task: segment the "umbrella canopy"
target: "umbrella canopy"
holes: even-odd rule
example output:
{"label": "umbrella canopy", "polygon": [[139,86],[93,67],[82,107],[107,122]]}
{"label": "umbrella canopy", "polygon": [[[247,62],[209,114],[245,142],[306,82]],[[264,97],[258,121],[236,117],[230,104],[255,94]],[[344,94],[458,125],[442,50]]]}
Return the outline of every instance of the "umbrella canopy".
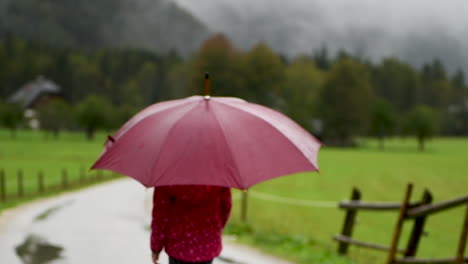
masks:
{"label": "umbrella canopy", "polygon": [[134,178],[146,186],[184,185],[189,184],[222,186],[245,189],[257,183],[280,176],[300,172],[318,170],[317,157],[321,143],[304,129],[284,115],[272,109],[236,98],[200,96],[194,96],[183,99],[163,102],[152,105],[137,114],[121,127],[113,137],[109,137],[104,151],[92,167],[94,169],[108,169]]}

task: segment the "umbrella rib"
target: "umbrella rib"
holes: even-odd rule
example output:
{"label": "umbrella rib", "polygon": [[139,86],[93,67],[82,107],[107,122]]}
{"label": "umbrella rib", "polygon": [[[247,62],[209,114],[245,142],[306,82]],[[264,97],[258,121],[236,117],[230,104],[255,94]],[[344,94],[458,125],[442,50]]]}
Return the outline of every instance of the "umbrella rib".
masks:
{"label": "umbrella rib", "polygon": [[[167,137],[168,139],[174,129],[183,118],[200,103],[196,103],[191,107],[186,111],[186,112],[182,114],[178,120],[173,123],[166,136],[163,142],[164,142],[163,146],[160,149],[160,150],[156,156],[156,159],[155,159],[151,168],[150,171],[153,172],[155,168],[158,164],[159,160],[161,157],[161,155],[160,155],[166,147],[168,143]],[[168,168],[166,168],[160,175],[156,175],[154,176],[159,176],[152,181],[155,182],[165,174]]]}
{"label": "umbrella rib", "polygon": [[[240,107],[236,107],[231,104],[228,102],[224,102],[220,100],[216,101],[226,106],[236,110],[244,112],[256,117],[262,120],[279,133],[283,135],[285,134],[279,129],[267,120],[261,116],[256,114],[255,112],[249,111],[246,110]],[[293,141],[289,140],[288,141],[292,146],[298,150],[305,159],[309,161],[310,160],[305,154]],[[315,166],[312,162],[310,162],[310,163],[318,172],[319,168]],[[249,106],[249,102],[246,102],[247,107]],[[268,110],[275,111],[271,109],[270,109]],[[313,139],[317,141],[315,138]],[[321,145],[319,141],[318,143]]]}
{"label": "umbrella rib", "polygon": [[[186,102],[182,101],[172,100],[174,101],[169,101],[166,103],[173,103],[165,108],[165,109],[161,110],[157,108],[155,109],[149,109],[155,106],[154,105],[150,106],[143,110],[143,112],[146,111],[144,116],[139,116],[139,120],[134,120],[134,118],[131,119],[124,124],[121,129],[120,129],[115,133],[114,138],[117,139],[121,137],[129,130],[135,125],[152,116],[153,114],[168,111],[177,107],[185,103]],[[193,98],[194,97],[190,97],[185,99],[185,100]]]}
{"label": "umbrella rib", "polygon": [[[225,130],[220,121],[220,120],[216,114],[216,112],[217,111],[213,110],[213,115],[217,122],[216,122],[223,132],[222,135],[225,142],[229,150],[229,153],[231,158],[234,162],[236,172],[239,177],[240,181],[242,181],[241,175],[235,159],[233,155],[232,154],[232,149],[224,133]],[[239,181],[236,177],[231,177],[236,183],[237,185],[242,187],[243,189],[245,185],[240,182]]]}
{"label": "umbrella rib", "polygon": [[[138,122],[133,122],[133,124],[129,126],[127,126],[130,121],[130,120],[125,123],[121,129],[114,134],[114,140],[117,140],[124,136],[128,130],[130,130],[133,126],[138,124],[149,118],[156,112],[160,114],[171,110],[179,106],[185,102],[181,102],[176,104],[175,104],[168,107],[163,110],[153,111],[154,112],[149,112],[144,116],[139,119]],[[91,168],[92,170],[103,158],[102,153],[101,155],[94,163]],[[126,174],[122,172],[122,171],[114,169],[109,169],[117,173]],[[185,98],[187,99],[185,100],[190,99],[194,97],[188,97],[190,98]],[[125,130],[121,131],[122,128],[125,128]],[[152,166],[151,171],[154,170]],[[175,100],[171,102],[176,102],[176,100]],[[147,109],[150,107],[146,108]],[[159,152],[158,155],[159,157]]]}

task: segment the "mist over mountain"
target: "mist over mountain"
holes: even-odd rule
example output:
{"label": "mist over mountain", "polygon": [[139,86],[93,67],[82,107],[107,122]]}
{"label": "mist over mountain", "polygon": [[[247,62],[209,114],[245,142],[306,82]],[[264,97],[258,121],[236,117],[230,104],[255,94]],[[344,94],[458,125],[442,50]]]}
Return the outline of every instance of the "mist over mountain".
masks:
{"label": "mist over mountain", "polygon": [[187,54],[198,48],[201,42],[209,36],[209,30],[204,25],[189,13],[170,0],[103,0],[85,1],[63,0],[58,1],[52,0],[0,0],[0,36],[12,35],[18,37],[45,42],[53,45],[69,47],[91,49],[109,47],[131,47],[142,48],[158,52],[167,52],[171,50],[176,50],[183,54]]}
{"label": "mist over mountain", "polygon": [[383,57],[396,56],[417,66],[439,57],[450,71],[462,68],[468,73],[468,29],[468,1],[462,0],[439,1],[433,0],[400,0],[386,1],[364,0],[287,0],[97,0],[93,1],[55,0],[0,0],[0,38],[9,34],[23,38],[42,41],[55,45],[77,48],[126,47],[142,48],[161,53],[174,49],[183,54],[188,55],[198,48],[201,42],[214,32],[225,32],[238,48],[247,49],[261,41],[265,42],[275,50],[289,56],[305,53],[310,54],[325,45],[332,56],[342,48],[353,54],[376,61]]}
{"label": "mist over mountain", "polygon": [[414,0],[410,1],[400,0],[386,1],[364,0],[287,0],[174,0],[192,13],[214,31],[225,32],[239,48],[247,49],[259,41],[263,41],[279,52],[291,56],[303,53],[310,53],[326,45],[331,54],[342,48],[354,54],[376,61],[385,56],[396,56],[417,66],[430,61],[436,57],[440,58],[450,71],[461,67],[468,73],[468,20],[468,1],[462,0],[441,1],[431,0]]}

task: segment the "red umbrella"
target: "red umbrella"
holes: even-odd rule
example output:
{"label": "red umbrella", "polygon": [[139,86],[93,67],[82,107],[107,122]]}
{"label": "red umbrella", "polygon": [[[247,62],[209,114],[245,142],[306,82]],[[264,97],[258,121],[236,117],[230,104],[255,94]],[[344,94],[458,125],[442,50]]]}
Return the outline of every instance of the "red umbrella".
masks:
{"label": "red umbrella", "polygon": [[201,96],[193,96],[188,98],[158,103],[148,107],[134,116],[116,132],[114,136],[108,138],[105,149],[92,168],[97,169],[108,169],[134,178],[146,186],[184,185],[189,184],[222,186],[246,189],[257,183],[284,175],[306,171],[318,171],[317,156],[321,143],[304,129],[284,115],[272,109],[236,98]]}

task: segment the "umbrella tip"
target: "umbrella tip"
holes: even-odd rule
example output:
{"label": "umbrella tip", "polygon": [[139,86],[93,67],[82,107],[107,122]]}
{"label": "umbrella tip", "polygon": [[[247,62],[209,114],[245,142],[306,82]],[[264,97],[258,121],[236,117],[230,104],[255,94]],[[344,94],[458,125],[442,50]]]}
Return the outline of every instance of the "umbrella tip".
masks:
{"label": "umbrella tip", "polygon": [[205,72],[204,86],[205,90],[205,99],[209,99],[210,97],[210,88],[211,90],[210,83],[210,76],[208,72]]}

